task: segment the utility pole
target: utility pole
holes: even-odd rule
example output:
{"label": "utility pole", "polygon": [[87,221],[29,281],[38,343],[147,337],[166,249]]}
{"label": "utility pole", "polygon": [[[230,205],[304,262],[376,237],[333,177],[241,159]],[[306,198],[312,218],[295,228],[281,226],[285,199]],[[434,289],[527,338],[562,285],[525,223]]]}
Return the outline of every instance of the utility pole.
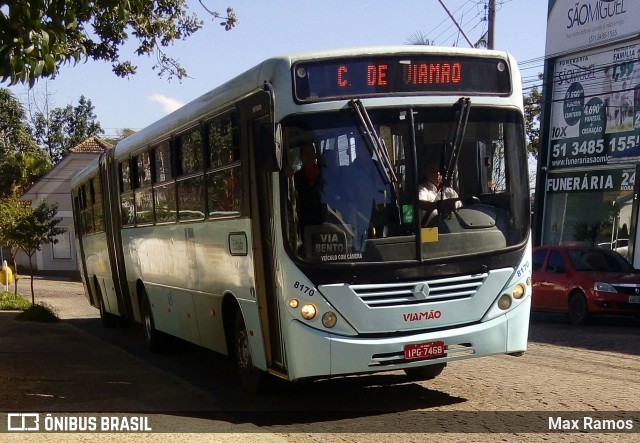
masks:
{"label": "utility pole", "polygon": [[487,49],[494,49],[495,39],[495,12],[496,4],[495,0],[488,0],[488,30]]}

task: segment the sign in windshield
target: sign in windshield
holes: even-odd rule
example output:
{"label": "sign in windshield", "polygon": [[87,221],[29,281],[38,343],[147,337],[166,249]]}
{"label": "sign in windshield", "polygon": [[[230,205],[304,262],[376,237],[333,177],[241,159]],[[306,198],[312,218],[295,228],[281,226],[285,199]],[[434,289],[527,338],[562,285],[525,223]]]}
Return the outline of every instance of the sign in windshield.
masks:
{"label": "sign in windshield", "polygon": [[508,94],[511,90],[509,70],[505,61],[497,58],[483,58],[430,55],[412,56],[403,56],[364,58],[334,59],[316,62],[302,62],[293,66],[294,93],[296,100],[304,102],[336,98],[404,93],[487,94]]}

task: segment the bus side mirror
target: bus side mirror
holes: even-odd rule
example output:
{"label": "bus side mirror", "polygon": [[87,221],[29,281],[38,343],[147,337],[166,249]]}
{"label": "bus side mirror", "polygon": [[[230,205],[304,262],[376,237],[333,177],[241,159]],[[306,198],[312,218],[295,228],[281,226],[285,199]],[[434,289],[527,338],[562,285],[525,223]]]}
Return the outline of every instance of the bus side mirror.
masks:
{"label": "bus side mirror", "polygon": [[261,170],[269,172],[276,172],[280,170],[282,165],[282,130],[280,124],[269,123],[261,124],[260,131],[260,136],[259,145],[257,148],[257,159]]}

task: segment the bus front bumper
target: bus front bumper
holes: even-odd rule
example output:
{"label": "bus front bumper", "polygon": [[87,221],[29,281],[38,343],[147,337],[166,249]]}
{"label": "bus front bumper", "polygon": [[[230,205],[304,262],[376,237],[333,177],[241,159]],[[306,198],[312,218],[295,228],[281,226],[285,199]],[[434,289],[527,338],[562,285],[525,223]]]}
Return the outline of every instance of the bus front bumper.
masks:
{"label": "bus front bumper", "polygon": [[[480,323],[433,332],[427,332],[384,338],[377,337],[371,338],[338,336],[309,327],[298,321],[294,321],[289,324],[289,332],[292,339],[288,341],[287,355],[289,378],[292,381],[299,379],[396,370],[477,357],[526,351],[530,308],[530,297],[512,310],[494,319]],[[442,340],[447,348],[443,357],[425,360],[406,360],[404,356],[405,345],[428,343]]]}

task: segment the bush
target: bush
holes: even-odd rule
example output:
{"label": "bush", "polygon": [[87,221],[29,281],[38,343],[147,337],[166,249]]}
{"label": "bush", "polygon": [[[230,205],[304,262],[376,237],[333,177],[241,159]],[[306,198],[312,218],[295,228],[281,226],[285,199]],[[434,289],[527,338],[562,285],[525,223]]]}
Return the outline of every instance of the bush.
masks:
{"label": "bush", "polygon": [[39,303],[34,305],[31,305],[21,313],[16,316],[16,320],[27,321],[34,321],[51,323],[59,321],[57,314],[54,309],[50,306],[44,303]]}
{"label": "bush", "polygon": [[0,310],[24,310],[28,309],[31,305],[31,303],[20,295],[17,295],[12,292],[6,291],[2,291],[0,294]]}

